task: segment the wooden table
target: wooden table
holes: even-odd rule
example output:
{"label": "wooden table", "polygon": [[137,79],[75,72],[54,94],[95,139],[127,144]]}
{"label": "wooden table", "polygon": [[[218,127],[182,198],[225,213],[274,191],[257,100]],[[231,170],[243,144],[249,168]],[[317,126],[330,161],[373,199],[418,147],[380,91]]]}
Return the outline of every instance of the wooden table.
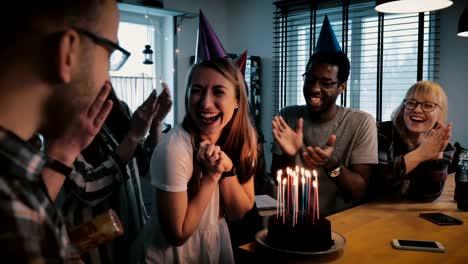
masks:
{"label": "wooden table", "polygon": [[[299,256],[283,254],[266,248],[255,242],[244,245],[239,248],[239,263],[247,262],[270,263],[419,263],[468,263],[468,212],[457,211],[457,206],[453,199],[454,189],[454,177],[452,173],[447,179],[442,195],[435,201],[431,203],[392,203],[374,202],[362,205],[327,217],[332,222],[332,230],[341,234],[347,239],[344,250],[324,256]],[[391,245],[391,240],[396,238],[401,239],[426,240],[435,240],[441,242],[446,248],[445,253],[402,250],[395,250]],[[441,212],[464,221],[464,225],[439,226],[417,216],[422,212]]]}

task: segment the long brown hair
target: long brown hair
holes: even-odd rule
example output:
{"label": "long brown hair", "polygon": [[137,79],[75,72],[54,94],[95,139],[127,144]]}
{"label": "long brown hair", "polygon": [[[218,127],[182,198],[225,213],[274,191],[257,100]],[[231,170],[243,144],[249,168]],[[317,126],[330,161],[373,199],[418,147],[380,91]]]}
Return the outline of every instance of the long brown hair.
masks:
{"label": "long brown hair", "polygon": [[[423,96],[432,96],[437,99],[437,103],[441,109],[441,113],[440,117],[438,121],[444,123],[446,120],[448,109],[448,100],[446,95],[444,91],[441,86],[434,82],[430,81],[419,81],[410,87],[405,95],[405,99],[410,99],[420,95]],[[398,134],[404,139],[408,138],[407,128],[404,122],[404,113],[405,109],[404,102],[403,100],[392,115],[392,120]]]}
{"label": "long brown hair", "polygon": [[193,157],[193,173],[188,185],[188,193],[190,198],[199,191],[201,169],[196,158],[196,154],[200,141],[200,135],[199,130],[189,113],[189,101],[191,81],[194,73],[203,68],[210,68],[220,73],[234,85],[236,92],[236,96],[238,103],[238,107],[235,111],[231,119],[224,128],[220,137],[216,143],[232,160],[237,169],[237,176],[240,183],[244,183],[253,176],[257,165],[257,134],[249,116],[248,102],[246,88],[242,74],[236,65],[230,59],[225,58],[206,61],[193,65],[188,73],[185,99],[186,115],[183,122],[183,127],[191,136],[194,156]]}

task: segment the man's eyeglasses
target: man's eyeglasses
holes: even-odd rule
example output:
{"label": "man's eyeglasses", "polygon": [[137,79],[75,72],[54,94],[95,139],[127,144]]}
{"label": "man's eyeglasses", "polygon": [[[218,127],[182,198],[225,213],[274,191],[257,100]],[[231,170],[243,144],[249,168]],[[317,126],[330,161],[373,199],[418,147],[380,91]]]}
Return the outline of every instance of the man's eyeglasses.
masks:
{"label": "man's eyeglasses", "polygon": [[325,81],[317,79],[315,76],[305,73],[301,76],[303,77],[304,84],[308,86],[312,86],[317,81],[319,85],[322,89],[330,89],[334,87],[335,85],[339,83],[339,81]]}
{"label": "man's eyeglasses", "polygon": [[421,105],[421,109],[425,112],[428,113],[434,111],[437,106],[441,107],[437,104],[429,101],[419,102],[413,99],[405,99],[404,102],[405,109],[410,110],[414,110],[419,105]]}
{"label": "man's eyeglasses", "polygon": [[124,65],[131,53],[120,46],[116,43],[108,39],[98,35],[92,32],[79,28],[74,28],[78,33],[88,37],[97,44],[100,44],[106,46],[112,50],[110,61],[110,70],[118,70]]}

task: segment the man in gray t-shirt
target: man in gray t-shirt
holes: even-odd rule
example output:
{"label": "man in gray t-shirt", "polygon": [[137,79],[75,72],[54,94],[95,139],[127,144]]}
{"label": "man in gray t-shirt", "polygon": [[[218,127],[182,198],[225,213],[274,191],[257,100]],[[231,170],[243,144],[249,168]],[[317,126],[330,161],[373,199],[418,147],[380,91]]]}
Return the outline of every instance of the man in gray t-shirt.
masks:
{"label": "man in gray t-shirt", "polygon": [[320,216],[323,217],[351,207],[354,201],[358,200],[365,195],[369,181],[373,164],[377,164],[377,133],[374,119],[370,114],[336,105],[336,100],[346,87],[349,71],[349,61],[345,54],[340,51],[324,53],[316,52],[310,59],[306,68],[303,90],[306,106],[293,106],[282,109],[279,116],[275,117],[273,121],[273,132],[275,140],[272,151],[273,155],[271,173],[276,176],[276,171],[287,166],[302,165],[310,169],[316,169],[319,174],[318,178],[319,182]]}

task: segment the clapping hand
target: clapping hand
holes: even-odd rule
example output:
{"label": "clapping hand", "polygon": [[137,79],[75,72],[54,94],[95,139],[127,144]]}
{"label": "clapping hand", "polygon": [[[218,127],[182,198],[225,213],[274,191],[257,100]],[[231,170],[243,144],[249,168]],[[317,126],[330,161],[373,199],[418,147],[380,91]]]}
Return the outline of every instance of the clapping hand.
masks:
{"label": "clapping hand", "polygon": [[323,166],[328,168],[328,167],[332,168],[337,166],[338,161],[334,159],[332,155],[334,151],[334,147],[336,139],[336,135],[331,135],[328,140],[327,144],[324,148],[318,147],[312,147],[310,146],[305,149],[307,150],[303,152],[303,158],[306,164],[312,167]]}
{"label": "clapping hand", "polygon": [[159,126],[167,115],[171,108],[172,102],[168,86],[162,82],[163,90],[158,97],[155,90],[154,90],[146,100],[138,108],[133,115],[131,121],[131,125],[130,132],[132,137],[137,141],[143,138],[151,127],[155,129],[159,129]]}
{"label": "clapping hand", "polygon": [[149,129],[154,116],[155,116],[157,108],[157,98],[156,91],[154,90],[149,96],[137,109],[132,116],[130,126],[130,132],[129,130],[130,135],[134,141],[138,141],[145,136]]}
{"label": "clapping hand", "polygon": [[166,83],[162,83],[163,90],[159,95],[157,98],[156,106],[156,110],[155,114],[153,118],[152,125],[157,124],[162,122],[169,112],[172,106],[172,101],[169,89]]}
{"label": "clapping hand", "polygon": [[303,144],[303,119],[299,118],[297,122],[296,131],[292,130],[281,116],[275,116],[272,122],[273,130],[273,134],[275,139],[284,153],[290,156],[294,156]]}
{"label": "clapping hand", "polygon": [[443,158],[443,152],[448,144],[451,136],[452,124],[450,123],[446,125],[442,124],[443,123],[438,123],[436,127],[430,130],[427,135],[422,141],[420,145],[416,149],[421,157],[423,161],[430,160],[439,159]]}

